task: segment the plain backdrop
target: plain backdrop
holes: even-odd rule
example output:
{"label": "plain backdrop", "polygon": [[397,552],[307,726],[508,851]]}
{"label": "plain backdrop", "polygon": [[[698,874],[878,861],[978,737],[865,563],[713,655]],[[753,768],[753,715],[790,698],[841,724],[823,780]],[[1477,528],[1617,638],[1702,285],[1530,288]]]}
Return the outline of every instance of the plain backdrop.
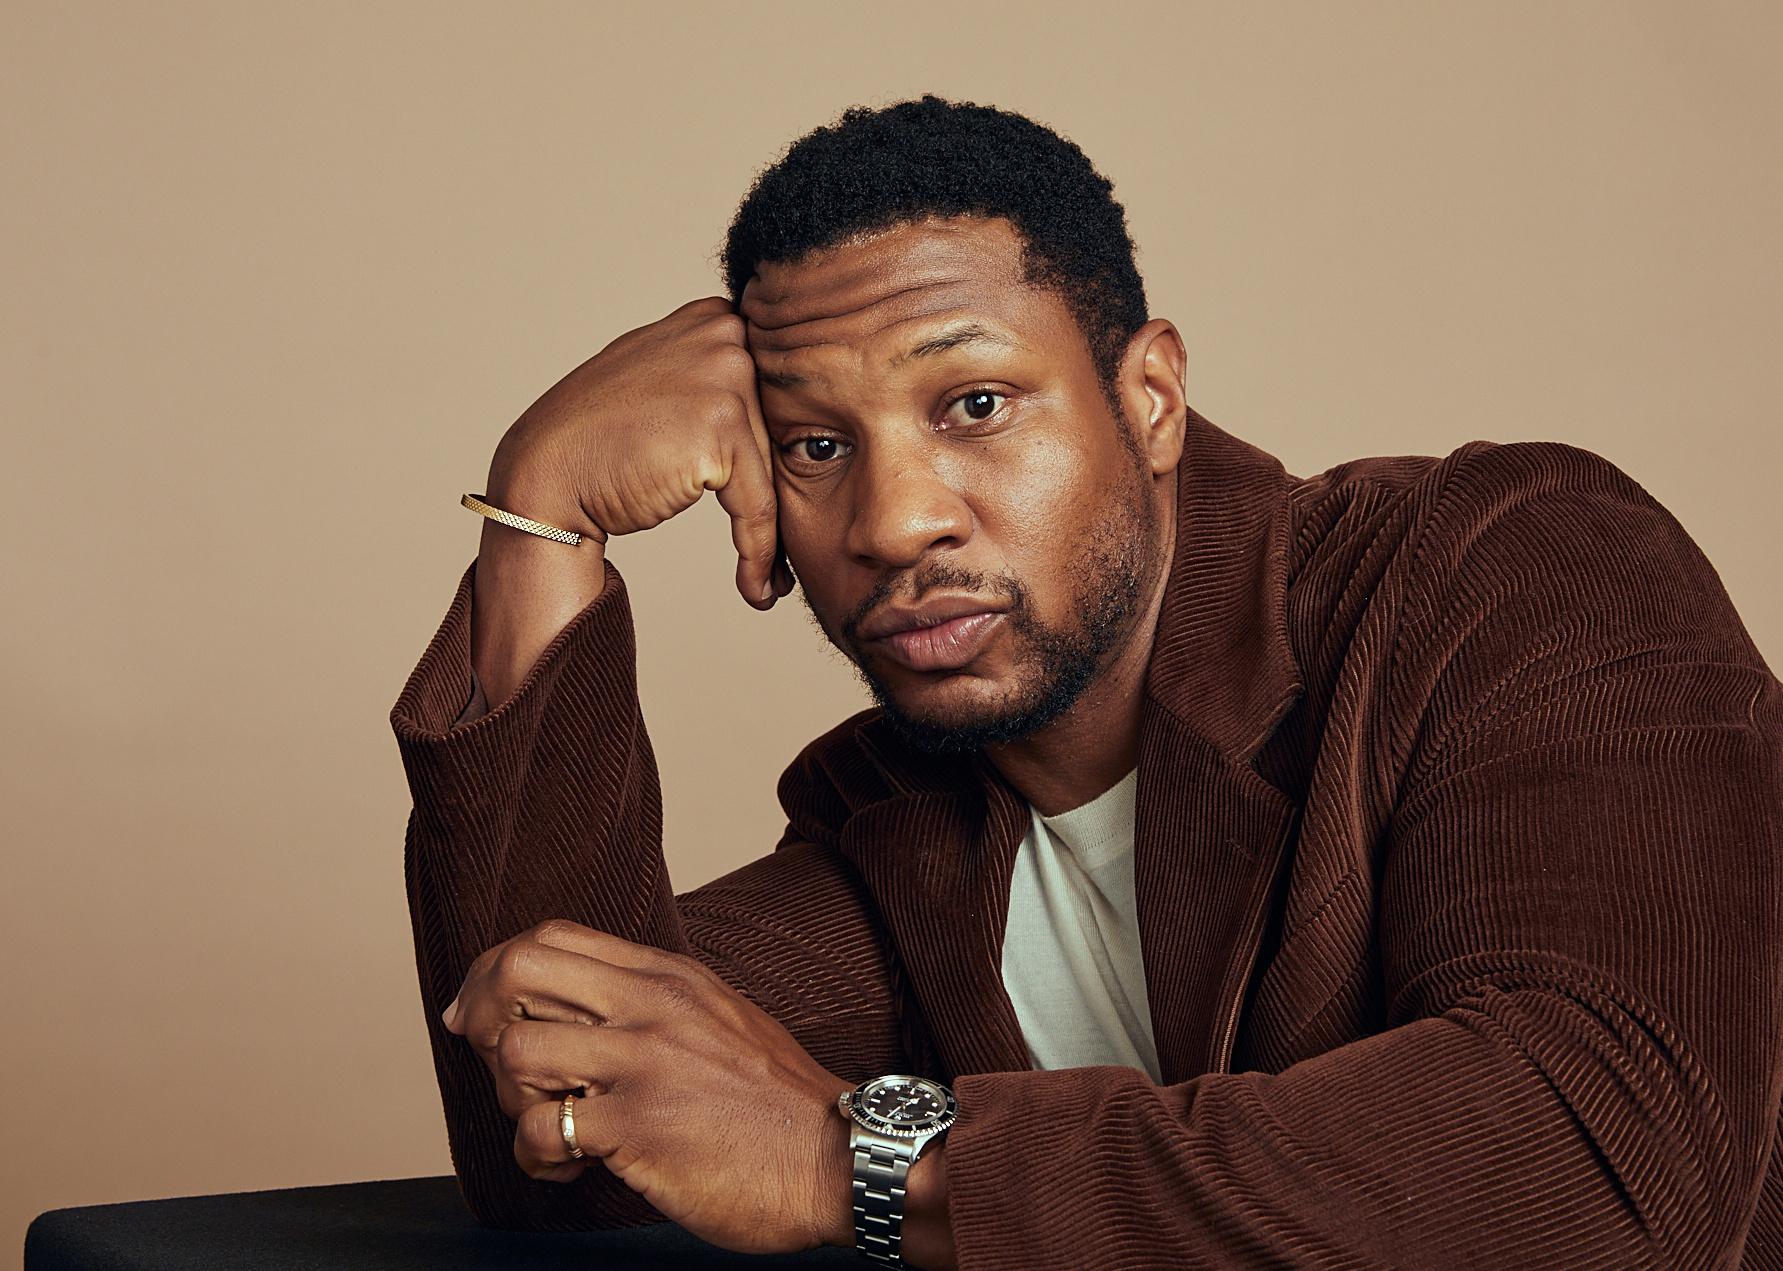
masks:
{"label": "plain backdrop", "polygon": [[[1359,454],[1441,454],[1470,439],[1559,439],[1606,455],[1673,511],[1713,562],[1772,668],[1783,665],[1780,350],[1783,346],[1782,7],[1764,3],[1225,4],[444,4],[7,4],[0,36],[0,384],[6,480],[0,491],[0,807],[3,811],[0,1243],[15,1251],[32,1214],[75,1204],[449,1172],[401,879],[409,796],[387,715],[475,552],[482,522],[457,501],[482,485],[500,434],[546,387],[617,335],[721,287],[717,252],[738,198],[790,141],[845,109],[933,93],[1023,111],[1080,143],[1125,203],[1152,306],[1186,336],[1191,405],[1305,476]],[[724,514],[710,498],[667,526],[613,545],[638,613],[641,691],[662,774],[668,861],[683,892],[771,848],[781,829],[774,779],[806,741],[867,702],[850,669],[823,645],[795,597],[762,616],[740,601]]]}

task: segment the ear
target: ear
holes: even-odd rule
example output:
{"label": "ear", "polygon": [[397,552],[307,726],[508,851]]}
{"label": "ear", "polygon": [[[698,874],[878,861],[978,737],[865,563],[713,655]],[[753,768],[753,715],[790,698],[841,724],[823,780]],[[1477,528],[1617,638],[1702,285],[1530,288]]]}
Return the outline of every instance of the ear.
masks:
{"label": "ear", "polygon": [[1141,451],[1155,477],[1173,471],[1181,459],[1184,444],[1187,410],[1185,393],[1186,351],[1178,330],[1168,319],[1150,318],[1129,340],[1120,368],[1116,385]]}

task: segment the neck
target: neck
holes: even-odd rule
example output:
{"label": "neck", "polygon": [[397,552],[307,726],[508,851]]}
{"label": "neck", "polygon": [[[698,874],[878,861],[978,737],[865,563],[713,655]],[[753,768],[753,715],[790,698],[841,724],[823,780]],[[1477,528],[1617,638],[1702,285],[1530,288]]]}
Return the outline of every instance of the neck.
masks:
{"label": "neck", "polygon": [[1174,557],[1176,522],[1173,496],[1162,519],[1165,539],[1158,569],[1140,616],[1109,662],[1067,712],[1053,723],[1018,741],[984,748],[986,756],[1043,816],[1051,816],[1085,804],[1118,783],[1137,763],[1145,681],[1159,616]]}

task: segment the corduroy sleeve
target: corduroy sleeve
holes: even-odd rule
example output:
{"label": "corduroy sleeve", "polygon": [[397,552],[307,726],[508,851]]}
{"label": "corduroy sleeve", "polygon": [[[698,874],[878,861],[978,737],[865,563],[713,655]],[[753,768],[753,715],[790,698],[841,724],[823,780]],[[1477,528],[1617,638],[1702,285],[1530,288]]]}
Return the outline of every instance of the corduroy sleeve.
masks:
{"label": "corduroy sleeve", "polygon": [[813,842],[825,829],[796,806],[775,850],[680,897],[673,895],[662,849],[659,780],[636,692],[634,631],[624,579],[608,560],[605,590],[556,636],[508,702],[458,725],[471,689],[469,636],[475,565],[472,560],[443,621],[390,712],[413,801],[406,834],[405,877],[423,1006],[455,1170],[468,1206],[484,1225],[523,1230],[587,1230],[662,1221],[662,1214],[597,1163],[570,1185],[530,1179],[513,1158],[514,1124],[502,1113],[488,1069],[464,1039],[446,1031],[440,1016],[479,953],[549,918],[561,918],[697,958],[776,1019],[828,1070],[859,1079],[904,1067],[898,1018],[879,924],[864,886],[843,857]]}
{"label": "corduroy sleeve", "polygon": [[1456,466],[1437,499],[1402,615],[1380,775],[1395,784],[1394,812],[1379,834],[1378,956],[1387,1011],[1383,1030],[1274,1072],[1213,1073],[1164,1087],[1120,1066],[958,1076],[959,1119],[948,1137],[951,1216],[961,1271],[1042,1266],[1712,1267],[1735,1262],[1762,1185],[1783,1071],[1783,691],[1753,645],[1709,562],[1666,510],[1604,458],[1557,442],[1482,446]]}

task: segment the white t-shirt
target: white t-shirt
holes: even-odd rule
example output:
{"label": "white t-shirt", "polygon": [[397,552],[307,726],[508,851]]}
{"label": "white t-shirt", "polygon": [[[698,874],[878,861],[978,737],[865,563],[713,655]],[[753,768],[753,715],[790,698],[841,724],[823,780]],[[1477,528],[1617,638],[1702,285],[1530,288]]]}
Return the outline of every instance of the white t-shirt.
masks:
{"label": "white t-shirt", "polygon": [[1100,1064],[1122,1064],[1146,1072],[1155,1083],[1162,1083],[1151,1025],[1134,899],[1133,842],[1137,769],[1090,802],[1050,817],[1031,808],[1030,826],[1015,860],[1001,970],[1035,1068],[1046,1070]]}

